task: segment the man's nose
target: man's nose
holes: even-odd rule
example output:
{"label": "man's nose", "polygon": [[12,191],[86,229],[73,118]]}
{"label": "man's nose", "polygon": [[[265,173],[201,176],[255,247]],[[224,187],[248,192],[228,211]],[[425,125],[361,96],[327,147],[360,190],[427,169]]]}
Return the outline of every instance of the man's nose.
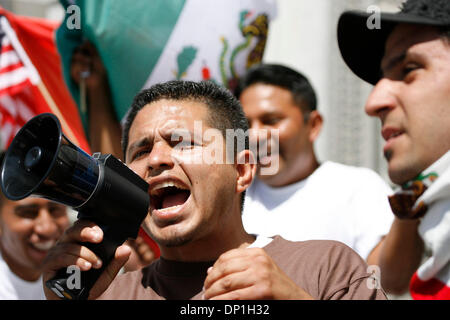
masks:
{"label": "man's nose", "polygon": [[263,124],[259,121],[252,121],[251,127],[249,133],[249,137],[250,141],[257,142],[264,142],[269,139],[270,132],[269,128]]}
{"label": "man's nose", "polygon": [[48,238],[53,238],[58,229],[57,225],[53,217],[47,208],[40,208],[38,216],[35,222],[35,232],[41,236]]}
{"label": "man's nose", "polygon": [[396,89],[396,85],[395,81],[385,78],[383,78],[376,84],[369,96],[366,103],[365,108],[365,112],[370,116],[378,117],[382,118],[385,113],[395,107],[397,103],[395,91]]}
{"label": "man's nose", "polygon": [[166,141],[162,141],[155,143],[151,151],[148,156],[147,165],[150,171],[151,175],[155,175],[155,171],[159,171],[172,168],[174,164],[172,152],[174,150],[170,146]]}

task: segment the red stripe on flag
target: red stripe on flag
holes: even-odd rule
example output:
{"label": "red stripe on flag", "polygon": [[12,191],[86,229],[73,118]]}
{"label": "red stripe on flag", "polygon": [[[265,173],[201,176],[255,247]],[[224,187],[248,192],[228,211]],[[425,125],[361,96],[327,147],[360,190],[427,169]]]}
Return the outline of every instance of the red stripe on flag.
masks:
{"label": "red stripe on flag", "polygon": [[23,81],[17,84],[4,88],[5,89],[0,89],[0,95],[6,94],[9,95],[15,95],[19,93],[19,92],[32,85],[30,80],[28,78]]}
{"label": "red stripe on flag", "polygon": [[3,73],[7,73],[13,71],[22,67],[24,67],[24,65],[20,62],[18,62],[18,63],[6,66],[6,67],[0,69],[0,76]]}
{"label": "red stripe on flag", "polygon": [[[21,88],[28,90],[33,94],[37,95],[33,104],[28,106],[33,108],[33,113],[38,114],[44,112],[51,112],[59,116],[61,122],[67,125],[62,127],[66,134],[68,129],[70,129],[71,135],[70,139],[86,152],[90,153],[90,148],[86,138],[77,107],[64,81],[62,71],[60,57],[55,44],[55,31],[60,23],[56,23],[43,19],[34,18],[14,15],[0,7],[0,14],[6,17],[20,45],[38,74],[41,82],[37,83],[37,86],[33,85],[28,89],[23,87]],[[13,94],[8,87],[4,92],[0,91],[0,94],[4,93]],[[14,87],[14,92],[17,92],[16,87]]]}
{"label": "red stripe on flag", "polygon": [[426,281],[421,280],[418,276],[416,272],[413,276],[410,282],[410,291],[411,295],[414,300],[450,300],[450,287],[446,286],[446,284],[434,278],[430,280]]}
{"label": "red stripe on flag", "polygon": [[[2,143],[1,147],[7,147],[11,142],[17,132],[29,119],[35,115],[33,111],[30,107],[30,101],[33,106],[35,97],[31,96],[31,90],[29,89],[19,90],[16,95],[0,95],[0,112],[1,116],[0,129],[0,133],[2,137]],[[31,83],[28,83],[28,87],[30,87]]]}
{"label": "red stripe on flag", "polygon": [[13,46],[10,44],[6,45],[3,45],[1,48],[0,54],[2,54],[10,51],[14,51]]}

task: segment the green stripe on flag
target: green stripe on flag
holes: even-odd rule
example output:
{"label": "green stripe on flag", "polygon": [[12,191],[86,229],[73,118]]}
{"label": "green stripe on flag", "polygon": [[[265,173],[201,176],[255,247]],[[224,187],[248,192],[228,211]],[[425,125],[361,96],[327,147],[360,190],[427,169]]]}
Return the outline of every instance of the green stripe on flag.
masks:
{"label": "green stripe on flag", "polygon": [[[158,60],[175,26],[179,16],[183,9],[186,0],[137,0],[131,1],[89,0],[80,0],[75,2],[81,8],[81,30],[68,30],[66,23],[62,24],[57,33],[57,39],[58,49],[63,57],[64,75],[72,93],[79,106],[79,94],[78,89],[70,79],[70,59],[74,48],[82,43],[84,37],[95,45],[107,70],[113,102],[118,119],[122,119],[130,106],[133,98],[143,86]],[[68,1],[62,0],[62,4],[67,8]],[[85,127],[87,122],[85,115],[83,118]]]}
{"label": "green stripe on flag", "polygon": [[[78,106],[79,108],[80,103],[78,86],[71,80],[70,71],[70,64],[73,51],[82,43],[83,39],[83,35],[81,30],[75,29],[67,29],[67,22],[71,15],[66,14],[63,22],[60,27],[56,31],[56,45],[61,58],[63,70],[63,75],[65,82],[69,89],[73,98]],[[87,118],[85,114],[79,112],[86,135],[88,134]],[[67,13],[67,7],[70,6],[70,1],[62,0],[60,1]]]}

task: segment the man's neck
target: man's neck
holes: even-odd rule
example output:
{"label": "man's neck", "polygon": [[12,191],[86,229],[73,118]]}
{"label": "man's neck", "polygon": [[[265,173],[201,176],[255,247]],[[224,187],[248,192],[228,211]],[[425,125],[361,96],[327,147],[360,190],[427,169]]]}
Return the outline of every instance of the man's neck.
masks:
{"label": "man's neck", "polygon": [[188,262],[198,262],[215,261],[219,256],[228,251],[234,249],[247,247],[255,241],[255,237],[247,233],[242,228],[242,232],[237,232],[231,233],[225,232],[212,236],[205,237],[200,239],[191,241],[188,243],[178,247],[160,247],[161,255],[164,259],[169,260]]}
{"label": "man's neck", "polygon": [[420,173],[413,179],[409,181],[407,181],[401,185],[404,188],[408,188],[415,181],[422,181],[427,186],[428,186],[441,175],[450,167],[450,151],[448,151],[438,159]]}
{"label": "man's neck", "polygon": [[305,163],[298,162],[300,166],[294,170],[276,175],[272,177],[264,177],[258,176],[258,178],[266,184],[273,188],[284,187],[301,181],[309,177],[320,165],[315,156],[313,155],[311,159]]}

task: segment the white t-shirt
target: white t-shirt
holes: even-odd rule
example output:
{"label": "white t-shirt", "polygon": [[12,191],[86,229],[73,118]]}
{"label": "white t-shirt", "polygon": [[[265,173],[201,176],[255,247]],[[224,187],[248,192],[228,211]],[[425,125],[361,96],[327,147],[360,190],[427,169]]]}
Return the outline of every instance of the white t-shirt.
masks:
{"label": "white t-shirt", "polygon": [[43,289],[42,278],[40,278],[36,281],[30,282],[31,281],[26,281],[20,278],[12,272],[0,253],[0,300],[46,300]]}
{"label": "white t-shirt", "polygon": [[294,241],[317,240],[334,240],[342,242],[355,250],[365,259],[379,242],[383,236],[388,233],[394,218],[388,200],[388,195],[392,194],[392,190],[384,180],[372,170],[344,165],[328,161],[319,166],[309,177],[299,182],[281,188],[273,188],[256,179],[247,191],[243,214],[243,223],[247,232],[271,237],[275,235],[279,235],[288,240]]}
{"label": "white t-shirt", "polygon": [[254,242],[247,247],[248,248],[262,248],[266,246],[273,241],[273,238],[269,238],[264,236],[258,235],[257,236]]}

